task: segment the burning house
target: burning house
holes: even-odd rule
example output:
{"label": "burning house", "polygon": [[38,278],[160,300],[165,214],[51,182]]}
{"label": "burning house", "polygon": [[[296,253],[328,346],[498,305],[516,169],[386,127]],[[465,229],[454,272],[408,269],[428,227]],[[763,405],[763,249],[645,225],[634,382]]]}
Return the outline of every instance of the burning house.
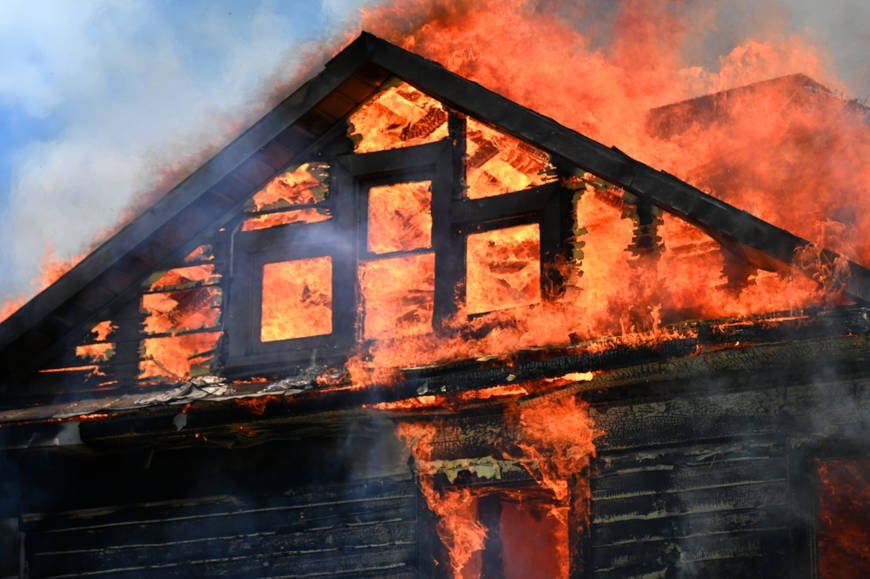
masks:
{"label": "burning house", "polygon": [[[365,33],[329,62],[324,70],[0,326],[1,572],[28,577],[129,576],[397,577],[864,576],[870,568],[870,447],[867,441],[870,272],[838,247],[817,245],[563,126],[377,37]],[[723,113],[744,94],[785,86],[810,107],[822,102],[865,122],[865,109],[843,103],[807,77],[793,76],[654,110],[649,131],[678,135]],[[728,157],[710,179],[729,186]]]}

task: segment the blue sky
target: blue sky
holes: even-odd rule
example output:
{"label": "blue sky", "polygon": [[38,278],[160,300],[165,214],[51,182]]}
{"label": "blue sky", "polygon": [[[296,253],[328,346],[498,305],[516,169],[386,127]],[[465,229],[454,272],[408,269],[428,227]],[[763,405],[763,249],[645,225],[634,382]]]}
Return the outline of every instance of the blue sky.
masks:
{"label": "blue sky", "polygon": [[[206,145],[226,143],[234,133],[264,112],[264,94],[293,77],[308,50],[326,57],[358,30],[359,8],[379,0],[184,0],[0,0],[0,301],[34,292],[32,283],[49,246],[61,259],[86,250],[100,231],[113,226],[137,197],[154,186],[160,164],[190,160]],[[789,29],[807,34],[834,56],[834,63],[852,97],[870,97],[870,3],[865,0],[789,0],[777,5]],[[710,52],[714,60],[757,17],[756,1],[730,0],[721,29],[711,35]],[[611,0],[585,0],[607,11]],[[687,0],[692,6],[713,0]]]}
{"label": "blue sky", "polygon": [[207,144],[227,142],[233,131],[261,115],[265,93],[293,76],[305,50],[339,41],[354,31],[361,0],[260,1],[24,0],[0,0],[0,299],[33,292],[32,282],[49,247],[61,258],[86,250],[97,232],[115,224],[134,197],[155,184],[155,167],[194,155]]}

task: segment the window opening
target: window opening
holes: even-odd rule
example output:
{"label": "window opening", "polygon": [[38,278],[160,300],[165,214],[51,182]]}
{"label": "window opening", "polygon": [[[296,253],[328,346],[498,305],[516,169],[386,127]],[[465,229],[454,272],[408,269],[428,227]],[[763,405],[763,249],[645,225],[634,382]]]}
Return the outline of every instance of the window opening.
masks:
{"label": "window opening", "polygon": [[432,247],[432,199],[431,180],[375,185],[369,188],[366,203],[366,247],[372,259],[360,263],[358,272],[361,298],[362,335],[366,339],[379,339],[426,333],[432,330],[435,284],[435,252],[419,252]]}
{"label": "window opening", "polygon": [[260,214],[245,220],[242,225],[242,231],[252,231],[296,223],[315,223],[331,219],[331,214],[327,209],[317,208],[306,208],[295,210],[285,211],[281,212]]}
{"label": "window opening", "polygon": [[373,339],[426,333],[432,330],[435,283],[435,253],[425,253],[371,261],[360,265],[360,287],[362,299],[364,338]]}
{"label": "window opening", "polygon": [[397,80],[387,83],[386,88],[358,108],[349,118],[348,136],[355,142],[354,151],[359,153],[379,151],[424,144],[446,139],[448,135],[447,124],[448,114],[440,103],[406,83]]}
{"label": "window opening", "polygon": [[297,223],[315,223],[331,219],[332,215],[328,208],[317,205],[325,201],[328,195],[329,164],[320,162],[309,162],[284,171],[272,179],[250,199],[246,207],[246,212],[251,215],[242,223],[242,231],[253,231]]}
{"label": "window opening", "polygon": [[547,153],[523,142],[489,127],[471,118],[467,118],[466,149],[467,153],[466,168],[467,198],[478,199],[523,190],[555,181],[555,172]]}
{"label": "window opening", "polygon": [[467,238],[466,279],[466,304],[468,313],[473,314],[541,302],[540,225],[536,223],[517,226],[469,234]]}
{"label": "window opening", "polygon": [[309,259],[266,263],[262,269],[262,310],[260,328],[260,340],[267,342],[331,334],[332,330],[332,259],[328,255]]}
{"label": "window opening", "polygon": [[203,332],[164,337],[146,338],[142,344],[143,355],[139,365],[140,371],[139,378],[147,384],[167,380],[179,380],[209,374],[221,332]]}
{"label": "window opening", "polygon": [[245,210],[250,213],[255,213],[285,209],[300,205],[310,205],[319,203],[325,200],[328,194],[328,178],[329,164],[321,162],[309,162],[283,172],[272,179],[252,197]]}
{"label": "window opening", "polygon": [[432,214],[431,209],[431,181],[420,181],[371,187],[369,191],[368,204],[368,250],[377,254],[383,254],[431,247]]}

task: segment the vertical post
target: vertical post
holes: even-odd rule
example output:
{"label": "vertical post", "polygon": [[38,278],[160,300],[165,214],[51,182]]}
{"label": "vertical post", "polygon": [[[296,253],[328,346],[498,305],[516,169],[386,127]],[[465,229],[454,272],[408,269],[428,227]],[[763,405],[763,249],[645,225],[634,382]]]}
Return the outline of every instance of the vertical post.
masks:
{"label": "vertical post", "polygon": [[570,489],[570,504],[568,520],[569,530],[569,551],[570,563],[569,578],[574,579],[580,579],[589,575],[589,561],[591,529],[591,493],[590,480],[591,466],[587,465],[581,472],[574,475],[569,483]]}
{"label": "vertical post", "polygon": [[451,111],[448,118],[448,132],[450,141],[449,158],[444,168],[439,161],[439,170],[436,179],[449,179],[449,196],[433,196],[432,205],[433,227],[433,247],[435,251],[435,289],[434,322],[436,332],[443,328],[443,322],[456,311],[457,300],[464,298],[464,283],[466,262],[464,242],[464,238],[451,224],[451,206],[465,195],[466,118]]}
{"label": "vertical post", "polygon": [[115,378],[118,382],[121,389],[131,389],[136,385],[139,373],[139,355],[144,319],[140,309],[141,292],[137,291],[131,295],[127,302],[117,313],[114,322],[118,326],[113,337],[115,344],[115,353],[111,362],[111,367]]}
{"label": "vertical post", "polygon": [[501,510],[500,498],[498,494],[490,494],[478,499],[478,517],[480,521],[487,529],[487,535],[482,556],[481,579],[499,578],[504,576],[503,555],[503,547],[500,534]]}
{"label": "vertical post", "polygon": [[628,250],[636,257],[648,257],[657,258],[663,248],[662,239],[658,235],[658,227],[661,223],[661,210],[646,199],[638,197],[629,193],[624,193],[624,216],[631,217],[634,222],[633,238]]}
{"label": "vertical post", "polygon": [[575,252],[579,227],[575,222],[576,210],[575,206],[579,197],[575,191],[564,185],[571,174],[564,161],[553,159],[558,186],[544,207],[541,220],[541,240],[542,294],[545,299],[553,300],[558,298],[565,292],[565,284],[568,280],[567,268],[578,267],[575,261]]}

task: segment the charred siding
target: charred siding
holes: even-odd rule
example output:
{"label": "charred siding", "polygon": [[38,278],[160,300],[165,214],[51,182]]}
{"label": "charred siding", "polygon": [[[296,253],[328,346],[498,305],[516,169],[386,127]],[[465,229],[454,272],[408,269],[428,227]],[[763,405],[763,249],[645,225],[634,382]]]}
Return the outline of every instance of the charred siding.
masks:
{"label": "charred siding", "polygon": [[417,577],[417,510],[415,484],[410,481],[380,481],[298,490],[287,496],[272,496],[251,504],[227,496],[185,504],[145,504],[44,516],[29,516],[24,523],[27,570],[29,577],[66,577],[99,576],[126,577],[157,575],[168,577],[212,576],[281,577],[347,576],[358,577]]}
{"label": "charred siding", "polygon": [[591,561],[595,577],[623,577],[678,570],[688,574],[721,575],[729,569],[754,570],[760,576],[768,576],[776,569],[785,569],[788,520],[787,511],[788,495],[786,458],[782,441],[767,437],[740,441],[724,440],[643,448],[603,454],[598,458],[598,474],[592,481]]}

